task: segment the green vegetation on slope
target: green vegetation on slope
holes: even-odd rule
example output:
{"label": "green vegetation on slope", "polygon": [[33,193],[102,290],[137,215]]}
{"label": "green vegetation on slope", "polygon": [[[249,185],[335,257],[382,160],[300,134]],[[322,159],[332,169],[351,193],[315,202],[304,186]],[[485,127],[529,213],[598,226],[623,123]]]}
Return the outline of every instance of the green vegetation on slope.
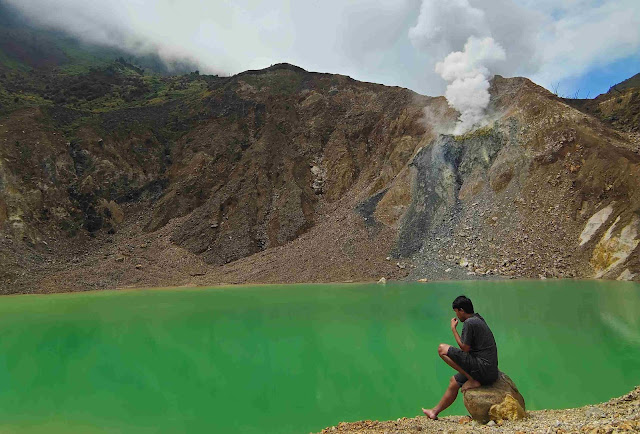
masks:
{"label": "green vegetation on slope", "polygon": [[114,59],[121,58],[146,70],[153,74],[167,75],[188,73],[197,69],[197,64],[187,59],[173,61],[169,64],[161,59],[157,53],[133,53],[114,46],[110,46],[86,43],[64,32],[41,28],[34,25],[9,5],[3,4],[0,0],[0,72],[4,70],[28,72],[43,68],[57,68],[69,74],[79,74],[88,72],[92,68],[102,68],[112,63]]}

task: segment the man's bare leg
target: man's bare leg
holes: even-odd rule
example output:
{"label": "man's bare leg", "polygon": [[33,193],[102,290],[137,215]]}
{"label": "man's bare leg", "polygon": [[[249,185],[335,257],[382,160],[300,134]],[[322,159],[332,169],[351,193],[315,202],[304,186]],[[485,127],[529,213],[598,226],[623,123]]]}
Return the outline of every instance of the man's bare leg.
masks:
{"label": "man's bare leg", "polygon": [[452,376],[448,387],[440,401],[436,406],[431,409],[422,409],[423,413],[433,420],[436,420],[439,413],[449,407],[455,400],[457,396],[460,387],[453,376]]}
{"label": "man's bare leg", "polygon": [[[437,415],[442,411],[449,407],[456,399],[460,387],[456,381],[454,376],[452,376],[448,387],[440,401],[436,406],[431,409],[422,409],[423,413],[430,418],[434,420],[437,419]],[[474,388],[480,387],[481,385],[478,381],[474,379],[447,355],[450,345],[444,344],[440,344],[438,348],[438,353],[443,360],[451,367],[465,376],[467,380],[462,387],[462,390],[465,391]]]}
{"label": "man's bare leg", "polygon": [[440,344],[438,348],[438,352],[441,358],[450,366],[454,369],[462,374],[466,377],[468,381],[463,384],[462,389],[464,391],[475,388],[480,387],[481,383],[474,379],[456,363],[447,355],[450,345],[444,344]]}

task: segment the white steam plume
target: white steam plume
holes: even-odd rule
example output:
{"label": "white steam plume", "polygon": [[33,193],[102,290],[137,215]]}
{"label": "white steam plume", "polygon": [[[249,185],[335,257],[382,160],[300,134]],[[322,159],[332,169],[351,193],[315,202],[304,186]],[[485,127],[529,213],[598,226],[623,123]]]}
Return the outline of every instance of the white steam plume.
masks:
{"label": "white steam plume", "polygon": [[460,112],[460,118],[454,129],[453,134],[463,134],[475,127],[482,126],[485,121],[485,112],[490,100],[489,90],[490,85],[489,81],[492,76],[491,67],[497,63],[506,59],[506,52],[492,37],[478,38],[471,35],[464,46],[464,51],[451,52],[443,61],[436,64],[435,70],[449,83],[446,90],[445,96],[450,106]]}
{"label": "white steam plume", "polygon": [[431,67],[448,83],[445,95],[450,106],[460,113],[459,121],[452,133],[461,134],[487,122],[485,112],[490,100],[489,81],[494,74],[510,75],[536,70],[538,59],[535,42],[536,26],[541,22],[538,15],[515,4],[513,0],[422,0],[420,12],[416,25],[409,30],[408,36],[415,48],[423,51],[433,62]]}

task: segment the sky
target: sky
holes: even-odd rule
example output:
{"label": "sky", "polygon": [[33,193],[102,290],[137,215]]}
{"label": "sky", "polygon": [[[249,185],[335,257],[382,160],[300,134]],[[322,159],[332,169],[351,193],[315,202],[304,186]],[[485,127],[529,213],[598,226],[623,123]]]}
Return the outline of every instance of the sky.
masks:
{"label": "sky", "polygon": [[202,73],[233,74],[249,69],[259,69],[284,61],[311,71],[345,74],[359,80],[406,87],[426,95],[440,95],[464,91],[474,83],[481,87],[494,74],[525,77],[564,96],[594,97],[607,91],[610,86],[640,72],[640,0],[242,0],[4,0],[38,23],[53,28],[62,29],[91,42],[122,47],[138,52],[157,51],[164,59],[188,58],[198,62]]}

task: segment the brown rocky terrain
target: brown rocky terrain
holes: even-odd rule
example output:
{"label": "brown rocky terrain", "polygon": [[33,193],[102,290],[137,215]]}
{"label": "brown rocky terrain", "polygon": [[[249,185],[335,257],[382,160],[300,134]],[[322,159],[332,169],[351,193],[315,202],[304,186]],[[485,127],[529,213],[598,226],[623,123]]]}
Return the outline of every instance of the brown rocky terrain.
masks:
{"label": "brown rocky terrain", "polygon": [[[408,159],[426,129],[419,121],[422,105],[413,100],[430,100],[406,90],[359,83],[345,77],[313,74],[285,65],[210,83],[198,100],[182,101],[97,114],[49,106],[23,108],[7,113],[2,120],[2,205],[4,279],[3,289],[25,291],[107,288],[125,285],[186,284],[208,272],[230,274],[221,266],[263,252],[258,258],[273,257],[273,251],[316,229],[322,231],[307,259],[318,263],[305,272],[282,262],[278,271],[267,265],[256,281],[307,279],[311,280],[372,279],[383,270],[390,276],[399,272],[384,259],[394,238],[391,231],[368,227],[352,212],[359,199],[353,189],[380,175],[392,179]],[[174,140],[164,138],[160,129],[180,114],[190,126]],[[384,164],[395,151],[401,161]],[[180,263],[191,264],[189,270],[178,268]],[[226,281],[239,281],[232,274]],[[324,237],[333,231],[335,238]]]}
{"label": "brown rocky terrain", "polygon": [[572,433],[589,433],[598,434],[640,432],[640,387],[636,387],[633,391],[623,396],[601,404],[572,409],[529,411],[526,419],[515,421],[491,422],[485,426],[477,423],[467,416],[448,416],[435,421],[425,416],[410,418],[402,418],[395,421],[363,421],[351,423],[344,423],[324,429],[321,433],[360,433],[364,434],[385,433],[459,433],[485,432],[517,434],[528,433],[551,433],[555,434]]}
{"label": "brown rocky terrain", "polygon": [[[640,198],[638,142],[632,134],[640,88],[630,87],[623,125],[577,104],[571,105],[524,78],[493,78],[489,124],[463,136],[442,135],[457,117],[443,98],[425,97],[404,89],[359,82],[343,76],[313,73],[285,64],[228,78],[192,75],[154,81],[118,63],[109,73],[95,71],[74,80],[77,98],[64,102],[21,96],[9,101],[0,114],[0,287],[3,293],[64,291],[139,286],[210,285],[232,283],[317,282],[392,279],[530,278],[557,277],[638,279],[640,268],[637,252]],[[5,73],[3,87],[18,92],[48,92],[33,82],[23,89],[15,77]],[[83,83],[106,74],[104,87],[97,90]],[[156,87],[153,100],[139,96]],[[129,102],[123,106],[110,101],[127,97]]]}
{"label": "brown rocky terrain", "polygon": [[616,85],[612,86],[608,92],[593,99],[565,99],[565,102],[585,112],[595,116],[618,129],[626,132],[630,134],[636,145],[640,145],[638,141],[638,135],[640,132],[640,95],[637,91],[640,86],[640,73]]}

